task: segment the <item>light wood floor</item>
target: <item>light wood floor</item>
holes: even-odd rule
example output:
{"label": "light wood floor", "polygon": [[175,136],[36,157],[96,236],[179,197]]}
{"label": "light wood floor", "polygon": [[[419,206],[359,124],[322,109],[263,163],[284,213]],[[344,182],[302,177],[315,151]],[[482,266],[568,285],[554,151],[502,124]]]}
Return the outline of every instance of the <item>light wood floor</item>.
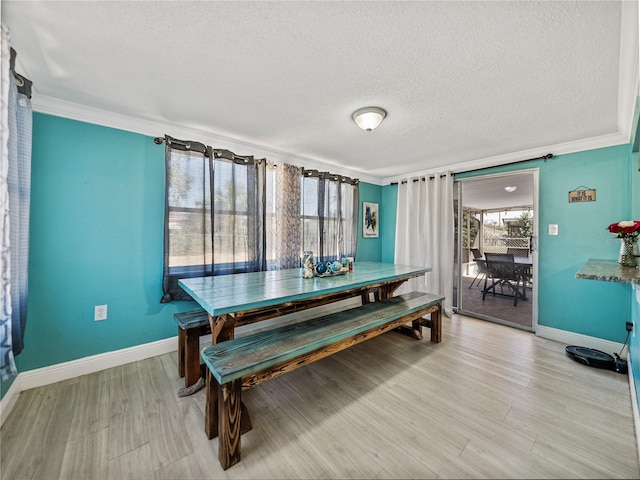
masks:
{"label": "light wood floor", "polygon": [[181,399],[175,395],[182,382],[177,375],[175,354],[169,354],[23,392],[1,430],[1,475],[3,479],[103,479],[305,478],[639,478],[639,472],[627,376],[590,368],[567,359],[561,344],[538,338],[531,333],[457,315],[444,321],[443,343],[419,342],[392,332],[244,392],[243,397],[252,414],[253,430],[242,437],[242,462],[224,472],[217,462],[217,439],[208,441],[203,430],[204,391]]}

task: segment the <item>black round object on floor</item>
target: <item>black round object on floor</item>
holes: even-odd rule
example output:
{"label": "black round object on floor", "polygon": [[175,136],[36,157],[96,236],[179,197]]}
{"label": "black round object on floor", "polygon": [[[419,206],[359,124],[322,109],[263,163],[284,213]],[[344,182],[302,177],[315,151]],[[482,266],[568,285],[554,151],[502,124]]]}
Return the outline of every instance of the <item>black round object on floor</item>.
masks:
{"label": "black round object on floor", "polygon": [[565,349],[567,356],[579,362],[591,367],[615,370],[616,368],[616,359],[612,356],[601,351],[585,347],[575,346],[567,346]]}

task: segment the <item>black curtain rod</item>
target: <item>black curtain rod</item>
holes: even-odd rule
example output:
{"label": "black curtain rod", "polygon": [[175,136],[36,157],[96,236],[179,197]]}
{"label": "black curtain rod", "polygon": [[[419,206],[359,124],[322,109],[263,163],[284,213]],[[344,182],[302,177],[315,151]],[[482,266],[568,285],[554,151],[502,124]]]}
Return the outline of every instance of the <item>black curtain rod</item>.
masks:
{"label": "black curtain rod", "polygon": [[[504,165],[511,165],[543,159],[545,162],[550,159],[554,158],[554,154],[549,153],[542,156],[514,162],[506,164]],[[465,174],[477,171],[489,169],[494,167],[483,167],[481,168],[473,169],[460,172],[454,172],[453,175]],[[413,179],[413,182],[417,182],[421,180],[425,181],[427,177],[425,176]],[[399,182],[393,182],[389,185],[397,185]],[[433,175],[428,177],[429,179],[433,179],[436,177]],[[404,184],[409,181],[405,180],[400,183]],[[447,175],[440,175],[441,179]]]}
{"label": "black curtain rod", "polygon": [[[523,163],[532,161],[537,160],[542,160],[546,161],[554,157],[554,154],[549,153],[542,156],[523,160],[518,161],[505,164],[503,165],[511,165]],[[492,167],[482,167],[477,169],[468,170],[460,172],[455,172],[454,175],[466,174],[482,170],[485,170],[489,168],[494,168]]]}
{"label": "black curtain rod", "polygon": [[[428,177],[425,176],[417,178],[414,178],[412,181],[415,183],[421,180],[426,181],[427,177],[430,181],[431,180],[435,179],[435,175],[432,175]],[[408,183],[408,180],[404,180],[400,183],[404,184]],[[392,185],[396,185],[399,183],[397,182],[393,182],[389,184]],[[446,177],[446,175],[441,173],[440,178]]]}
{"label": "black curtain rod", "polygon": [[167,135],[164,137],[158,137],[154,138],[154,142],[159,145],[160,145],[164,142],[172,148],[183,151],[192,151],[200,153],[208,157],[223,158],[233,161],[235,163],[253,164],[255,162],[259,162],[266,159],[255,160],[253,156],[240,156],[228,150],[212,148],[199,142],[185,141],[176,139]]}
{"label": "black curtain rod", "polygon": [[[220,158],[224,158],[232,161],[236,163],[254,164],[260,164],[267,161],[266,158],[256,159],[252,156],[239,156],[228,150],[216,149],[198,142],[179,140],[167,135],[163,137],[155,137],[154,141],[158,146],[164,142],[168,146],[177,150],[184,151],[192,151],[197,152],[207,157]],[[317,177],[321,179],[328,179],[334,181],[339,181],[353,185],[357,185],[360,179],[354,179],[342,175],[332,174],[329,172],[320,172],[317,170],[311,170],[303,169],[303,175],[307,177]]]}
{"label": "black curtain rod", "polygon": [[353,185],[357,185],[359,183],[359,179],[353,179],[349,177],[328,172],[321,172],[317,170],[311,169],[303,169],[303,175],[306,177],[316,177],[320,179],[328,179],[332,181],[339,181]]}
{"label": "black curtain rod", "polygon": [[32,94],[32,81],[23,76],[19,74],[15,71],[15,61],[17,54],[14,48],[10,48],[10,69],[16,80],[17,89],[19,93],[25,95],[31,100]]}

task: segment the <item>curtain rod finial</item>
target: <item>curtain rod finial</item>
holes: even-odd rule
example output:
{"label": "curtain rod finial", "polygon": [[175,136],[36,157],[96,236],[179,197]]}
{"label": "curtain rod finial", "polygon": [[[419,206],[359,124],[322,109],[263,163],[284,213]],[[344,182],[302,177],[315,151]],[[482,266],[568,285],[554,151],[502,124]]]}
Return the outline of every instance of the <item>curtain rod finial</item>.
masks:
{"label": "curtain rod finial", "polygon": [[161,145],[163,143],[164,139],[161,137],[158,137],[154,138],[154,143],[158,145]]}

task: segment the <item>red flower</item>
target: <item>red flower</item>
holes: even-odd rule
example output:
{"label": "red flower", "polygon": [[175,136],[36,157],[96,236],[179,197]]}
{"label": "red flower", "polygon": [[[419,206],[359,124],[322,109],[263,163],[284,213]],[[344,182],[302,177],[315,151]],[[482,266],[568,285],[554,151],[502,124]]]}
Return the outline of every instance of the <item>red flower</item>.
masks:
{"label": "red flower", "polygon": [[620,228],[617,222],[609,225],[608,228],[609,232],[613,233],[617,233],[616,234],[622,231],[621,226]]}
{"label": "red flower", "polygon": [[610,224],[607,228],[609,232],[615,234],[619,237],[634,236],[638,236],[640,232],[640,221],[634,220],[636,221],[622,221]]}

